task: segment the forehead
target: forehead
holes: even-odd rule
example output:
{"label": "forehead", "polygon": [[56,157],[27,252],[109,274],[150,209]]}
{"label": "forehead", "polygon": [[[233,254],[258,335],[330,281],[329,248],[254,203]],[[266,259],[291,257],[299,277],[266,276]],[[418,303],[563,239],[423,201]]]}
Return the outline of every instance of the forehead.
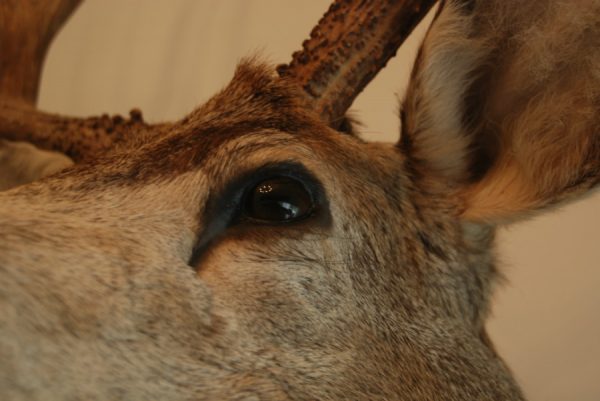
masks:
{"label": "forehead", "polygon": [[[121,149],[107,161],[115,172],[108,180],[142,181],[167,175],[176,175],[202,167],[215,154],[228,143],[234,142],[240,144],[247,143],[258,148],[273,145],[282,137],[273,133],[285,133],[291,138],[297,138],[311,143],[313,147],[329,143],[340,135],[323,124],[308,108],[303,94],[292,84],[275,76],[270,67],[246,61],[239,65],[230,84],[203,105],[181,120],[173,124],[169,130],[142,140],[134,139]],[[257,141],[250,138],[259,135],[264,135],[264,140]],[[119,165],[118,173],[114,170]],[[274,139],[272,144],[268,138]]]}
{"label": "forehead", "polygon": [[203,105],[165,130],[146,138],[134,138],[112,154],[92,165],[84,166],[66,174],[77,179],[60,183],[61,194],[69,187],[76,193],[97,193],[117,187],[141,187],[151,183],[167,182],[185,174],[203,171],[210,174],[206,177],[215,185],[243,172],[248,172],[264,163],[295,162],[302,164],[325,181],[333,181],[361,189],[366,186],[387,187],[398,179],[387,175],[396,175],[402,156],[394,146],[380,147],[334,130],[323,123],[308,106],[305,96],[298,87],[274,75],[273,68],[245,61],[238,68],[230,84]]}

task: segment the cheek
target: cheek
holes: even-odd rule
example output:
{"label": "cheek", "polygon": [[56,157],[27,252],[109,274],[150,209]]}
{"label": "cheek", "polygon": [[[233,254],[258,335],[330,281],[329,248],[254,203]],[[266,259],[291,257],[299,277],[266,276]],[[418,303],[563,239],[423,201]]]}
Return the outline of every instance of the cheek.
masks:
{"label": "cheek", "polygon": [[341,330],[345,315],[342,308],[345,291],[341,288],[344,281],[339,272],[344,266],[337,261],[329,264],[322,254],[324,246],[315,241],[295,241],[273,240],[268,245],[242,240],[227,239],[213,245],[204,257],[197,273],[210,289],[213,295],[214,312],[236,327],[240,335],[249,335],[259,341],[298,346],[314,344],[316,340],[324,342]]}

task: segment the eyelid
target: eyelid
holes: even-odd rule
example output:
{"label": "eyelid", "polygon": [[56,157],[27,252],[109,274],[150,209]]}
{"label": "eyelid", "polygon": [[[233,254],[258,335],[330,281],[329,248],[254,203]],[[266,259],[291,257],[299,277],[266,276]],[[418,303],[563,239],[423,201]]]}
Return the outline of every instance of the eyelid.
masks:
{"label": "eyelid", "polygon": [[260,181],[272,176],[281,176],[293,178],[302,182],[309,193],[315,205],[315,211],[321,205],[326,203],[326,198],[321,182],[305,166],[297,162],[284,161],[276,163],[268,163],[254,169],[239,174],[220,189],[212,190],[203,213],[203,226],[197,235],[197,239],[189,263],[192,268],[213,240],[224,233],[230,227],[236,224],[236,219],[239,215],[241,203],[248,188],[254,188]]}

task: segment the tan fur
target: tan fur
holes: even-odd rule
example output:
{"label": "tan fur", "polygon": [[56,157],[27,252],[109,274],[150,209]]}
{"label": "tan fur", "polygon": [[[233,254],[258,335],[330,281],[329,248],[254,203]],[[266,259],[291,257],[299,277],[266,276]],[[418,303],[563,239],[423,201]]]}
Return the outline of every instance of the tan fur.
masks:
{"label": "tan fur", "polygon": [[[519,388],[489,342],[484,327],[493,287],[498,278],[493,255],[494,225],[586,191],[598,182],[598,134],[588,129],[593,124],[596,81],[573,103],[559,109],[546,99],[572,96],[580,78],[555,83],[553,65],[578,60],[546,53],[537,89],[491,85],[535,68],[511,55],[523,46],[502,38],[527,38],[533,26],[546,26],[545,16],[570,16],[563,29],[582,23],[578,13],[550,13],[565,2],[542,1],[522,16],[513,11],[523,3],[497,0],[461,6],[458,1],[445,2],[427,37],[415,68],[403,111],[403,139],[398,146],[368,143],[332,130],[307,109],[299,89],[256,61],[241,63],[230,85],[163,135],[138,139],[91,165],[78,166],[59,175],[0,194],[0,391],[2,400],[403,400],[408,401],[523,400]],[[313,216],[290,225],[273,225],[231,221],[228,217],[249,175],[263,167],[294,164],[311,173],[323,191]],[[469,100],[482,84],[485,107],[478,110]],[[561,132],[546,129],[552,116],[564,123]],[[577,35],[589,59],[599,51]],[[585,26],[599,36],[596,14]],[[504,102],[506,92],[516,95],[521,102]],[[598,4],[592,1],[579,1],[581,10]],[[554,145],[557,135],[566,135],[560,147]],[[504,62],[489,66],[491,55]],[[492,142],[485,135],[503,135]]]}
{"label": "tan fur", "polygon": [[597,184],[600,167],[600,138],[598,134],[600,97],[600,36],[600,2],[594,0],[573,2],[556,0],[522,4],[514,2],[449,2],[431,29],[423,47],[404,103],[406,142],[419,170],[423,169],[446,183],[460,186],[459,194],[466,202],[463,218],[473,220],[484,220],[496,223],[513,220],[519,216],[581,194]]}

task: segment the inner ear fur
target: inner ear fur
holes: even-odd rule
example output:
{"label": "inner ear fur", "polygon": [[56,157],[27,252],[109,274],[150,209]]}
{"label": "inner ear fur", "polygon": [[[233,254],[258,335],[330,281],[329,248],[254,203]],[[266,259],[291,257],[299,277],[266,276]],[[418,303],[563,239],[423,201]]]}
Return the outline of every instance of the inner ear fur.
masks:
{"label": "inner ear fur", "polygon": [[469,220],[497,223],[515,219],[554,204],[581,196],[600,182],[600,39],[600,3],[594,0],[565,1],[543,0],[532,2],[505,0],[455,1],[443,2],[419,52],[402,108],[403,133],[399,146],[406,154],[417,179],[460,198],[462,217]]}

